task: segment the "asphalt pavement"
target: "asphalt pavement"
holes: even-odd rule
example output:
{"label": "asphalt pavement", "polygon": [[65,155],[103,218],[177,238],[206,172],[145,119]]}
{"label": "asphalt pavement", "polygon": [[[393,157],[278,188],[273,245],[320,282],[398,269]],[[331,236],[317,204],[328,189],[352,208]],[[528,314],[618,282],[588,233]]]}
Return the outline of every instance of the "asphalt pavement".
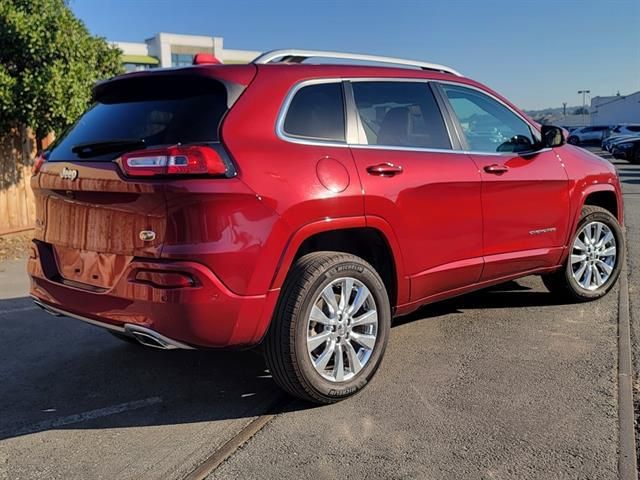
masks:
{"label": "asphalt pavement", "polygon": [[[24,262],[0,263],[0,478],[184,478],[203,464],[217,466],[209,478],[329,479],[338,477],[447,479],[566,478],[613,479],[618,477],[617,327],[618,288],[601,300],[587,304],[558,304],[534,276],[430,306],[395,322],[385,359],[374,381],[358,396],[333,406],[315,407],[284,397],[272,382],[261,357],[253,352],[156,351],[126,344],[100,330],[72,319],[51,317],[35,308],[28,299]],[[637,334],[640,219],[640,167],[616,161],[624,184],[630,271],[631,312]]]}

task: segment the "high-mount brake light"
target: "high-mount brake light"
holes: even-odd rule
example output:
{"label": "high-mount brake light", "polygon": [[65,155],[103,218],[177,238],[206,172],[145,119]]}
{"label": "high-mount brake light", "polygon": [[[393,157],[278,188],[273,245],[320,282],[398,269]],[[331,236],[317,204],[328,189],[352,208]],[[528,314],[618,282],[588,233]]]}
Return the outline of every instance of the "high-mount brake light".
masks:
{"label": "high-mount brake light", "polygon": [[130,152],[125,154],[121,158],[121,164],[126,176],[136,177],[193,175],[206,175],[221,176],[227,174],[227,164],[213,148],[205,146],[175,146],[166,148]]}
{"label": "high-mount brake light", "polygon": [[208,53],[197,53],[193,59],[193,65],[212,64],[223,64],[220,60],[212,54]]}

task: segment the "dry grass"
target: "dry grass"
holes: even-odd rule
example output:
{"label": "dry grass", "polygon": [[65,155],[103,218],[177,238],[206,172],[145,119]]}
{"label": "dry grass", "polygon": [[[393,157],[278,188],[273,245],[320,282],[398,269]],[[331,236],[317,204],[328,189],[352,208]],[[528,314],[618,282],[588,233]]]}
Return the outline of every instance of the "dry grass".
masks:
{"label": "dry grass", "polygon": [[0,236],[0,261],[13,260],[27,257],[33,236],[33,230],[29,230],[24,232]]}

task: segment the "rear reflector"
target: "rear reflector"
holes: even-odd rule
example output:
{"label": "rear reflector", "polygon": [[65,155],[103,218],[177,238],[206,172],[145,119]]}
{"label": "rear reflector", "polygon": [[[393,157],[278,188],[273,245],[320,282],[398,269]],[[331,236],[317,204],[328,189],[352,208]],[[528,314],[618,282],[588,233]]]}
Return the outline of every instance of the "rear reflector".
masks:
{"label": "rear reflector", "polygon": [[39,155],[35,160],[32,169],[32,175],[34,175],[38,174],[42,166],[45,162],[46,160],[44,156],[43,155]]}
{"label": "rear reflector", "polygon": [[184,288],[191,287],[195,285],[194,279],[189,275],[185,273],[155,271],[149,270],[139,270],[135,276],[135,282],[148,284],[157,288]]}
{"label": "rear reflector", "polygon": [[121,157],[121,165],[127,176],[138,177],[177,175],[210,175],[219,176],[227,174],[227,165],[217,152],[212,148],[204,146],[176,146],[162,149],[152,149],[127,153]]}

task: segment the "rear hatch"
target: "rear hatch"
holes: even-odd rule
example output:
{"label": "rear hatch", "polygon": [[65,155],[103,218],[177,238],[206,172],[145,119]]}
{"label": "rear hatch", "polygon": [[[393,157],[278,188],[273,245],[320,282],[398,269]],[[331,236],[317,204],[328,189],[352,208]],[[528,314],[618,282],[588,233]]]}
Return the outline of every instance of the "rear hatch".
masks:
{"label": "rear hatch", "polygon": [[162,148],[217,148],[219,127],[226,113],[255,73],[255,66],[231,67],[211,67],[207,66],[127,75],[99,84],[94,90],[94,105],[44,154],[45,160],[32,182],[36,196],[36,239],[41,259],[49,258],[55,269],[54,275],[61,281],[81,288],[106,289],[113,285],[134,257],[159,258],[167,233],[167,208],[164,186],[172,180],[170,175],[131,178],[122,166],[123,156],[148,151],[156,154]]}

